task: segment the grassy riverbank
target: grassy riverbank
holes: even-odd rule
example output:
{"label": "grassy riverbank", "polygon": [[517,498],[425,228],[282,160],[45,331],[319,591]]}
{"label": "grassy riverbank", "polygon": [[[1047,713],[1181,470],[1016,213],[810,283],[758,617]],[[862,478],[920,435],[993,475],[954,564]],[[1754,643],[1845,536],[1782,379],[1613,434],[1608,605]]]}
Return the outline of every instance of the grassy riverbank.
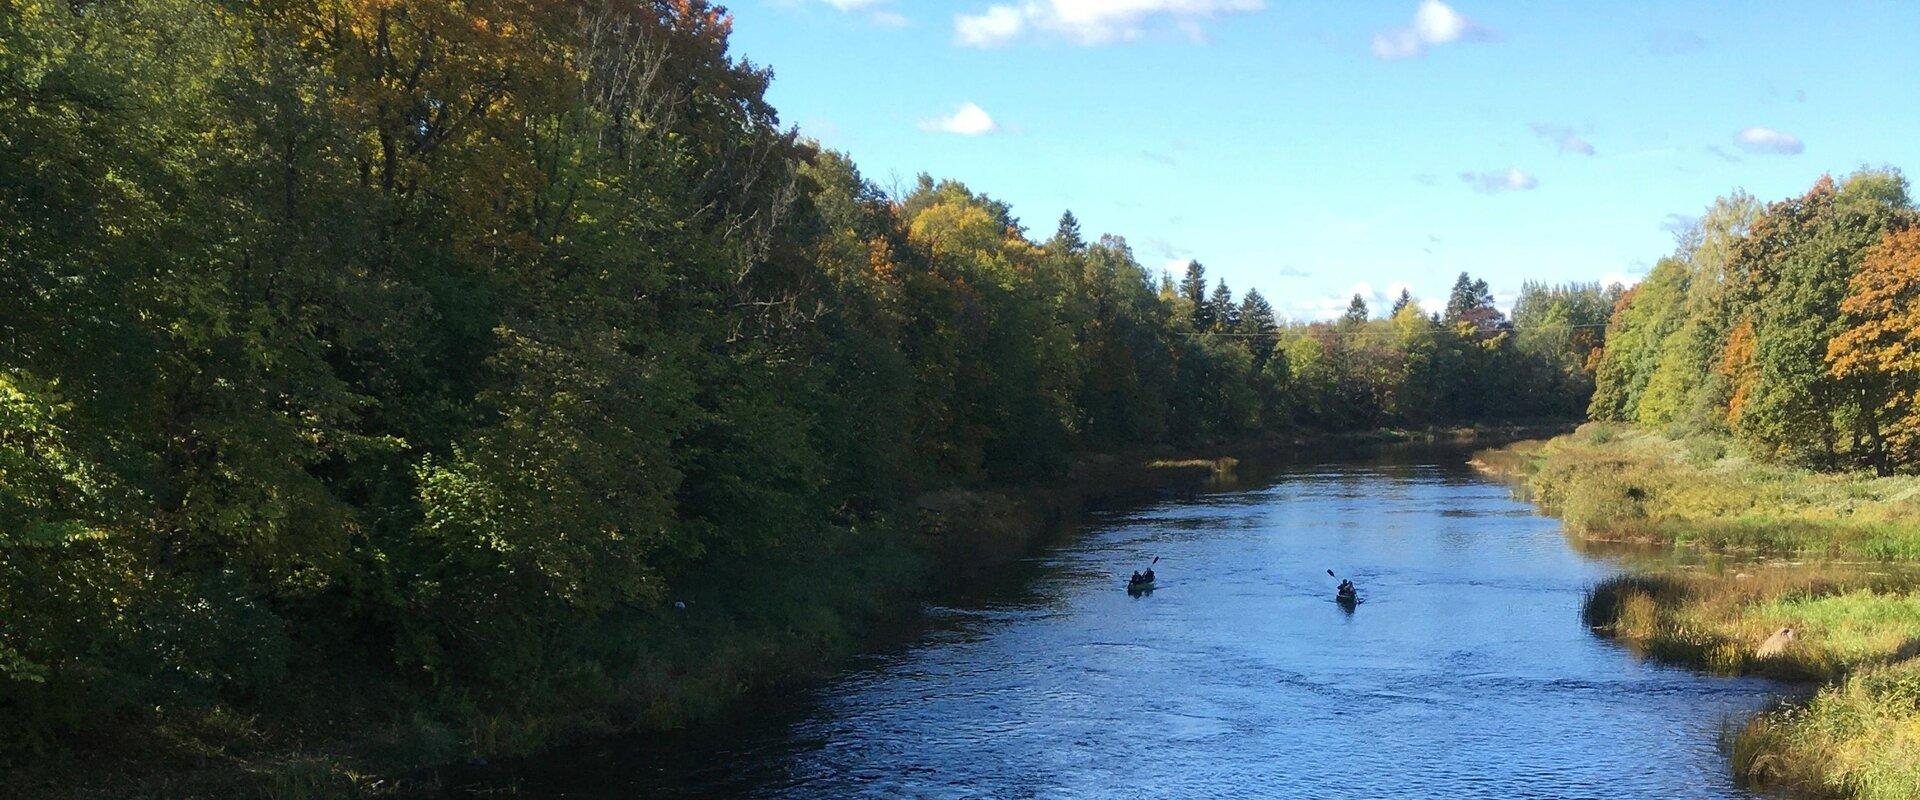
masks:
{"label": "grassy riverbank", "polygon": [[[1591,424],[1570,435],[1481,453],[1480,467],[1515,478],[1539,504],[1566,520],[1569,536],[1585,541],[1622,542],[1687,551],[1694,566],[1653,566],[1596,585],[1583,612],[1589,625],[1651,658],[1731,675],[1751,674],[1824,683],[1808,702],[1763,712],[1749,721],[1732,742],[1733,768],[1747,782],[1867,800],[1920,798],[1920,569],[1920,478],[1819,474],[1754,463],[1720,440],[1674,439],[1636,428]],[[1775,633],[1791,628],[1792,640]]]}

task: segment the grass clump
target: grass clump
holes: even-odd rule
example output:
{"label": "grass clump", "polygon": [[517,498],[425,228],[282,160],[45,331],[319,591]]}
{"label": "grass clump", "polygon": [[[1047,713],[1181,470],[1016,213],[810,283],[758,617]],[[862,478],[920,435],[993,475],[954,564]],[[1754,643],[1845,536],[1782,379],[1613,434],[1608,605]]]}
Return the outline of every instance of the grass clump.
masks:
{"label": "grass clump", "polygon": [[1920,796],[1920,658],[1909,658],[1893,664],[1861,670],[1819,690],[1803,707],[1786,706],[1757,715],[1733,740],[1732,759],[1736,773],[1747,786],[1788,788],[1812,794],[1835,795],[1866,800],[1909,800]]}
{"label": "grass clump", "polygon": [[[1920,640],[1920,588],[1913,577],[1875,573],[1847,567],[1782,565],[1721,574],[1679,573],[1621,575],[1598,584],[1589,593],[1582,614],[1588,625],[1652,658],[1729,675],[1755,674],[1784,679],[1827,679],[1861,668],[1896,662],[1910,656]],[[1781,629],[1792,629],[1792,640],[1778,653],[1762,654],[1762,645]]]}

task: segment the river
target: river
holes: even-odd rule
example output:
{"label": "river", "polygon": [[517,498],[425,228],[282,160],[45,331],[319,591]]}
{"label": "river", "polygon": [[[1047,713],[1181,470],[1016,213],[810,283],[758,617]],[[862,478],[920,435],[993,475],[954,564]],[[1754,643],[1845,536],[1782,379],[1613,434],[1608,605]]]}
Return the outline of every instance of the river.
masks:
{"label": "river", "polygon": [[[863,657],[839,676],[801,696],[763,701],[746,720],[697,734],[598,742],[522,766],[510,780],[520,797],[1015,798],[1741,798],[1717,746],[1722,725],[1764,705],[1779,689],[1766,681],[1720,679],[1647,663],[1584,629],[1578,615],[1584,589],[1618,567],[1574,552],[1554,521],[1470,469],[1461,447],[1393,447],[1241,471],[1240,479],[1146,505],[1097,513],[993,587],[927,610],[927,624],[911,640]],[[1157,556],[1159,585],[1147,596],[1129,597],[1124,576]],[[1334,602],[1329,568],[1359,584],[1364,602],[1350,612]]]}

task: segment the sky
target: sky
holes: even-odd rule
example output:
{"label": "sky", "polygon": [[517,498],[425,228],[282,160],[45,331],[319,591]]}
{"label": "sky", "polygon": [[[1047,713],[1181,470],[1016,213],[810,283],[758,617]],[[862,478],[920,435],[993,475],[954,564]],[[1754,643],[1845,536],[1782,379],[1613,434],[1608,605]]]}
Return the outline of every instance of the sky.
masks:
{"label": "sky", "polygon": [[1634,282],[1674,246],[1673,229],[1736,187],[1772,201],[1805,191],[1820,175],[1882,165],[1920,168],[1919,3],[1771,2],[1546,3],[1486,0],[1352,0],[1294,3],[1265,0],[734,0],[734,54],[775,71],[769,95],[785,123],[854,160],[881,188],[906,189],[922,171],[1008,202],[1033,237],[1044,240],[1069,208],[1088,236],[1118,233],[1150,269],[1179,268],[1194,258],[1239,294],[1256,287],[1287,317],[1309,319],[1336,316],[1356,291],[1380,308],[1404,285],[1432,307],[1462,270],[1484,279],[1507,301],[1524,280]]}

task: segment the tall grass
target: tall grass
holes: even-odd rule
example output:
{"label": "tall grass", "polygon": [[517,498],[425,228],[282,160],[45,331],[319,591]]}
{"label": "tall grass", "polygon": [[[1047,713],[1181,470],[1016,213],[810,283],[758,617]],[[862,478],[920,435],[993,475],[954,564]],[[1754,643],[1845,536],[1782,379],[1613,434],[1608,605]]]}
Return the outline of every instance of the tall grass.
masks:
{"label": "tall grass", "polygon": [[[1705,571],[1673,567],[1613,577],[1591,588],[1582,611],[1587,624],[1648,657],[1722,673],[1826,681],[1809,700],[1758,713],[1732,739],[1731,758],[1737,776],[1747,785],[1787,787],[1809,793],[1872,800],[1916,800],[1920,789],[1920,478],[1817,474],[1753,462],[1725,440],[1699,436],[1677,439],[1630,427],[1589,424],[1570,436],[1482,453],[1475,460],[1482,469],[1516,479],[1532,498],[1565,520],[1570,537],[1590,550],[1595,542],[1627,542],[1738,556],[1711,556]],[[1783,650],[1761,656],[1761,644],[1783,627],[1797,634]]]}
{"label": "tall grass", "polygon": [[1758,787],[1780,786],[1823,795],[1837,795],[1865,800],[1912,800],[1920,797],[1920,659],[1910,658],[1894,664],[1862,670],[1823,688],[1804,706],[1786,706],[1757,715],[1733,740],[1732,759],[1736,774],[1746,785]]}
{"label": "tall grass", "polygon": [[1533,499],[1565,521],[1571,533],[1591,539],[1683,545],[1710,550],[1786,555],[1920,561],[1920,476],[1878,477],[1862,474],[1828,475],[1758,463],[1736,452],[1729,441],[1709,438],[1673,440],[1655,432],[1592,422],[1573,434],[1546,442],[1482,453],[1477,461],[1489,470],[1519,477]]}

